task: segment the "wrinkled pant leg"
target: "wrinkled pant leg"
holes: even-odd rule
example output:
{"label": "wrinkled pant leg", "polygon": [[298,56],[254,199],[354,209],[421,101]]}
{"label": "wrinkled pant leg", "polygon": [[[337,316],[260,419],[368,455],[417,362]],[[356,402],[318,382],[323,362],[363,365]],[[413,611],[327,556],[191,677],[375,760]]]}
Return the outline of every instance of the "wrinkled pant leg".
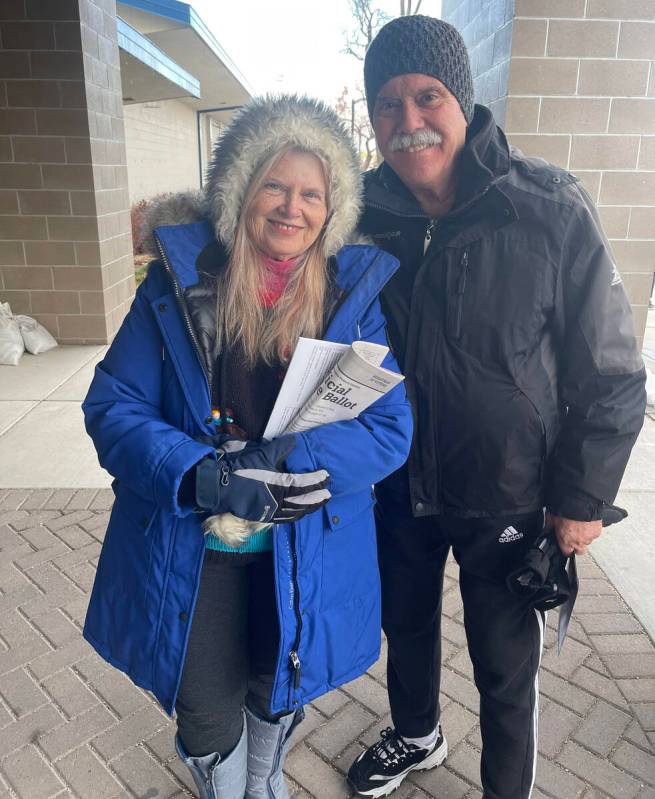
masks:
{"label": "wrinkled pant leg", "polygon": [[205,557],[176,706],[178,734],[184,749],[190,756],[198,757],[214,753],[225,756],[237,745],[243,730],[243,707],[246,694],[249,665],[248,644],[248,605],[249,583],[247,569],[241,561],[217,560],[210,551]]}
{"label": "wrinkled pant leg", "polygon": [[485,799],[528,799],[534,781],[538,714],[538,671],[543,641],[544,616],[522,600],[506,593],[504,586],[485,584],[480,579],[459,575],[465,609],[465,624],[476,685],[480,693],[480,722],[483,748],[482,752],[481,771]]}
{"label": "wrinkled pant leg", "polygon": [[[544,614],[535,610],[526,599],[513,595],[505,586],[505,573],[515,567],[530,544],[542,530],[542,516],[537,514],[509,520],[477,520],[473,523],[459,522],[460,528],[468,526],[471,533],[470,545],[461,549],[455,542],[459,535],[450,528],[455,555],[460,563],[460,587],[464,608],[464,621],[476,685],[480,694],[480,720],[482,740],[481,776],[485,799],[528,799],[531,793],[536,767],[538,708],[538,674],[543,644]],[[503,531],[510,523],[524,534],[514,550],[498,540]],[[491,575],[482,575],[484,569],[490,569]]]}
{"label": "wrinkled pant leg", "polygon": [[420,737],[430,734],[436,727],[440,713],[439,698],[441,663],[441,602],[444,572],[449,546],[442,536],[434,517],[412,518],[409,501],[377,487],[376,519],[382,598],[382,625],[388,641],[387,682],[389,699],[394,726],[403,736]]}

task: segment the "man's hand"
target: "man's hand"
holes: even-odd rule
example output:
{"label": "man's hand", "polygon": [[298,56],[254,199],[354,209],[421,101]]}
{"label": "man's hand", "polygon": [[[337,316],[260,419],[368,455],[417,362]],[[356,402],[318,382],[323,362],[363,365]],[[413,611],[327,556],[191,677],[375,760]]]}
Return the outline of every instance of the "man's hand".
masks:
{"label": "man's hand", "polygon": [[574,553],[580,555],[587,553],[587,547],[602,533],[602,521],[598,520],[589,522],[572,520],[546,513],[546,527],[553,527],[560,550],[568,556]]}

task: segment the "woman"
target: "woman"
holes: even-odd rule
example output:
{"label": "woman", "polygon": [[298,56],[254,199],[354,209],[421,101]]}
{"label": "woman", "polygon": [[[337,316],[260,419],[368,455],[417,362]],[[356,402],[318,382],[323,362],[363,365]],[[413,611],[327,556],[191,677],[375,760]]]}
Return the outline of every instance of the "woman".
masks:
{"label": "woman", "polygon": [[[98,367],[83,410],[102,465],[113,475],[116,498],[101,557],[83,634],[102,656],[155,695],[168,713],[177,712],[177,748],[204,799],[288,797],[281,771],[291,732],[302,717],[302,704],[363,673],[379,655],[379,594],[371,485],[402,465],[410,446],[411,416],[402,386],[393,390],[356,418],[265,443],[260,440],[293,348],[301,335],[348,343],[360,338],[385,344],[386,336],[377,294],[398,265],[394,259],[370,246],[345,246],[359,214],[360,175],[349,138],[335,115],[319,102],[290,96],[253,101],[233,122],[216,145],[204,195],[174,197],[154,211],[154,242],[159,253],[104,361]],[[255,522],[245,542],[231,545],[201,530],[208,517],[227,513]]]}

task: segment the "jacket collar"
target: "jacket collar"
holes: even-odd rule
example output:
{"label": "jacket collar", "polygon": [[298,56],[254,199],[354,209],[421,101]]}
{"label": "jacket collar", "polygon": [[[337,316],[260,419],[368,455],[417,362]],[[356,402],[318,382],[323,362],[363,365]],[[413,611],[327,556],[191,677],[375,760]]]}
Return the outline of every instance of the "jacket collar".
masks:
{"label": "jacket collar", "polygon": [[461,155],[458,170],[458,185],[454,211],[474,199],[491,186],[500,183],[508,175],[510,167],[510,155],[508,143],[502,130],[497,126],[490,110],[483,105],[476,105],[473,119],[467,130],[465,147]]}
{"label": "jacket collar", "polygon": [[[190,329],[207,371],[211,373],[213,358],[211,342],[203,338],[202,331],[213,329],[214,323],[199,325],[199,319],[207,320],[209,311],[215,314],[214,278],[225,263],[227,253],[215,237],[210,222],[188,224],[158,227],[154,231],[162,259],[173,280],[173,285],[183,314],[190,323]],[[334,261],[336,284],[341,293],[337,308],[327,328],[325,338],[338,341],[352,323],[357,323],[399,266],[399,262],[389,254],[368,245],[346,245],[336,255]]]}
{"label": "jacket collar", "polygon": [[166,264],[172,271],[180,287],[185,289],[199,281],[198,269],[198,262],[203,251],[206,247],[215,242],[214,232],[209,221],[202,221],[196,223],[155,227],[154,234],[160,253]]}
{"label": "jacket collar", "polygon": [[[502,130],[496,125],[491,111],[486,106],[476,105],[473,119],[468,128],[465,145],[458,166],[458,183],[455,204],[449,215],[456,215],[469,206],[492,186],[501,184],[508,174],[510,167],[510,156],[508,143]],[[383,162],[380,166],[365,175],[365,205],[402,216],[428,218],[426,214],[410,191],[387,163]]]}
{"label": "jacket collar", "polygon": [[[214,275],[226,260],[227,254],[224,248],[215,238],[211,224],[207,221],[197,223],[157,227],[154,231],[158,242],[161,256],[165,259],[180,287],[185,290],[197,284],[201,278],[201,274]],[[370,302],[374,297],[369,292],[386,283],[394,273],[398,265],[394,258],[385,254],[385,258],[377,259],[372,247],[364,245],[345,245],[337,255],[335,275],[338,287],[347,293],[360,292],[364,294],[363,301]],[[373,268],[375,263],[375,276],[367,276],[367,272]]]}

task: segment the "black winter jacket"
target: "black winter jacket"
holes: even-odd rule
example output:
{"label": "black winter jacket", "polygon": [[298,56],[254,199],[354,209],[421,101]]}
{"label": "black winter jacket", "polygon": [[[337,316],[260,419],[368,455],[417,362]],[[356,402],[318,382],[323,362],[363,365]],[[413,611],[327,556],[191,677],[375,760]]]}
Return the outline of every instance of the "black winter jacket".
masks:
{"label": "black winter jacket", "polygon": [[401,267],[383,291],[382,300],[392,346],[404,374],[415,417],[414,442],[406,470],[387,478],[389,491],[408,483],[414,515],[449,513],[462,516],[500,516],[532,511],[545,506],[558,515],[581,520],[600,519],[603,504],[613,502],[631,450],[643,422],[645,406],[645,371],[635,340],[630,308],[608,243],[592,201],[577,179],[564,170],[510,148],[488,109],[478,105],[459,164],[458,194],[452,211],[436,221],[430,219],[386,163],[365,175],[365,209],[359,229],[400,260]]}

